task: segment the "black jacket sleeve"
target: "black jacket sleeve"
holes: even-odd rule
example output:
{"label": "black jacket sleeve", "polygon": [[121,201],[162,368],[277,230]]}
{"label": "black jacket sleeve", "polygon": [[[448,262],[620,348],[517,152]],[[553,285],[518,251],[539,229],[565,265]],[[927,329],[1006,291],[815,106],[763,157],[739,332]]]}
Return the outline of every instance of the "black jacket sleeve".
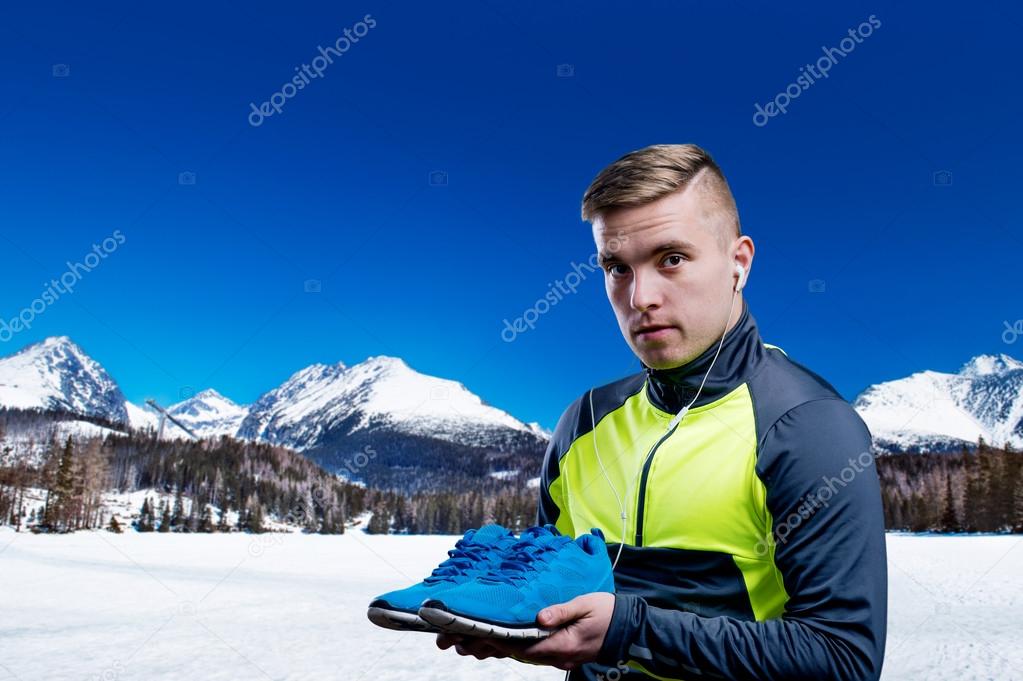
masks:
{"label": "black jacket sleeve", "polygon": [[560,509],[550,492],[550,484],[558,475],[559,454],[553,437],[547,447],[540,473],[539,488],[539,498],[536,525],[555,524],[560,514]]}
{"label": "black jacket sleeve", "polygon": [[771,681],[876,681],[880,676],[885,644],[887,613],[887,577],[886,550],[879,481],[873,461],[869,431],[853,408],[842,399],[821,399],[800,404],[780,417],[763,435],[758,452],[757,474],[765,484],[773,528],[763,550],[772,550],[789,598],[782,617],[758,622],[726,617],[702,617],[688,612],[652,607],[636,595],[617,595],[612,620],[597,661],[609,665],[632,660],[651,673],[668,677]]}
{"label": "black jacket sleeve", "polygon": [[537,512],[536,525],[555,524],[561,515],[562,510],[560,506],[564,501],[553,496],[551,492],[551,486],[560,475],[560,459],[568,451],[580,428],[580,419],[582,412],[583,396],[575,400],[562,414],[553,432],[546,450],[539,478],[539,499]]}

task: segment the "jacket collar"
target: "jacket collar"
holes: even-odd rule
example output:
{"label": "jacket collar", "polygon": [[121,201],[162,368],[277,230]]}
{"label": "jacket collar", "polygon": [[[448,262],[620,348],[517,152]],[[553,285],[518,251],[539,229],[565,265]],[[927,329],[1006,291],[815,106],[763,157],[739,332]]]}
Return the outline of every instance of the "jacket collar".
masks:
{"label": "jacket collar", "polygon": [[[745,382],[766,354],[755,320],[749,310],[747,303],[744,298],[742,312],[736,324],[727,332],[718,357],[698,399],[692,406],[697,407],[716,401]],[[692,400],[711,365],[721,337],[717,337],[711,346],[700,355],[687,363],[677,367],[662,369],[653,369],[643,364],[647,380],[646,397],[661,411],[676,413]]]}

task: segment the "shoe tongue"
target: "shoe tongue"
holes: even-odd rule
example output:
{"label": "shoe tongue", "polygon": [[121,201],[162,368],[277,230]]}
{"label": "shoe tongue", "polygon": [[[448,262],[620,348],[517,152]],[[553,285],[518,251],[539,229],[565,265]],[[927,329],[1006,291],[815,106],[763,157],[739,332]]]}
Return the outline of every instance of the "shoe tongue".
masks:
{"label": "shoe tongue", "polygon": [[520,536],[524,539],[529,538],[538,541],[548,541],[554,537],[561,536],[560,532],[553,524],[546,524],[548,525],[531,527],[523,531]]}
{"label": "shoe tongue", "polygon": [[569,541],[570,538],[562,534],[552,525],[547,525],[540,527],[532,527],[525,530],[521,533],[519,541],[523,546],[530,545],[544,546]]}
{"label": "shoe tongue", "polygon": [[[510,536],[511,532],[505,528],[498,524],[489,524],[482,527],[475,531],[471,538],[467,532],[465,538],[475,544],[491,545],[495,544],[505,537]],[[473,530],[468,531],[473,533]]]}

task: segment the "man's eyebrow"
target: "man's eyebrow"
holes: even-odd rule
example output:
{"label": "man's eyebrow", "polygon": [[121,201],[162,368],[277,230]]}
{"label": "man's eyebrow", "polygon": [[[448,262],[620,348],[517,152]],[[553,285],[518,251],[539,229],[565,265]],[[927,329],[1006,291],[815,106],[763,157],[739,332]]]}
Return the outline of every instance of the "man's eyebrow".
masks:
{"label": "man's eyebrow", "polygon": [[[683,240],[672,240],[661,244],[650,251],[650,255],[655,255],[666,251],[681,250],[687,250],[691,251],[696,249],[695,245],[690,242]],[[598,257],[600,265],[603,265],[617,259],[615,253],[601,252]]]}

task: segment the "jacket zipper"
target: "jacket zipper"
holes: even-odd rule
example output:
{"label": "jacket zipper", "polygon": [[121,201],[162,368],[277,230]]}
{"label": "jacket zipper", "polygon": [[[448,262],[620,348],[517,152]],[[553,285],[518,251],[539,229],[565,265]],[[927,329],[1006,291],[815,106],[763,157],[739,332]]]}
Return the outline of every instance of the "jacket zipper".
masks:
{"label": "jacket zipper", "polygon": [[643,525],[646,491],[648,475],[652,465],[653,458],[657,450],[662,443],[675,432],[678,427],[678,423],[672,429],[664,433],[652,447],[644,461],[638,493],[637,512],[637,517],[634,538],[634,545],[640,548],[643,544]]}

